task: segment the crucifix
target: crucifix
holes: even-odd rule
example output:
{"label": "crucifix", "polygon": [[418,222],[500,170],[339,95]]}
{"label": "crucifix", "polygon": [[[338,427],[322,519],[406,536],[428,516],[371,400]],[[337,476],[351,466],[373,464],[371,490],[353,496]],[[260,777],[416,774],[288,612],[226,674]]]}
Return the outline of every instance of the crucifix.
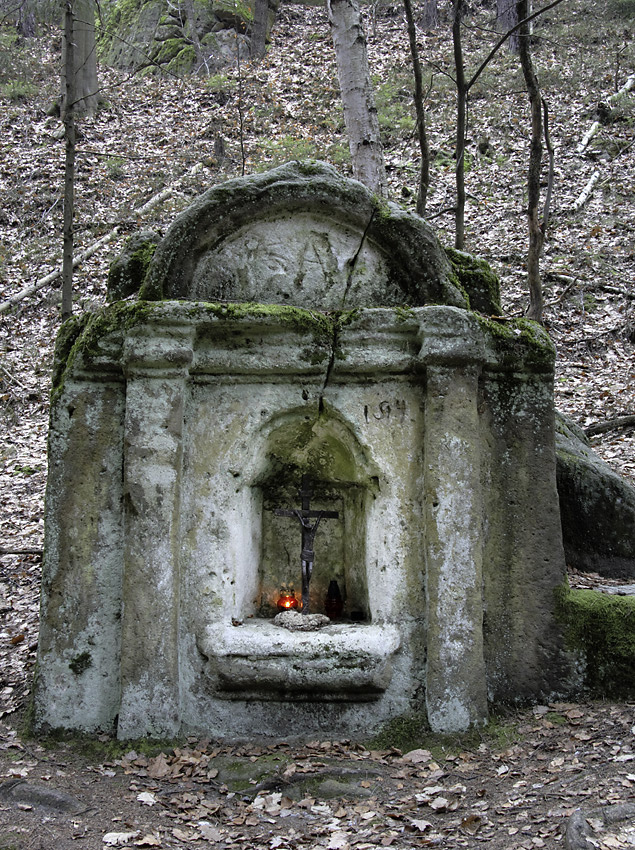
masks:
{"label": "crucifix", "polygon": [[[301,509],[290,510],[276,509],[275,516],[296,517],[301,525],[302,534],[301,549],[302,584],[302,614],[308,614],[310,602],[309,597],[309,589],[314,560],[314,540],[319,524],[323,518],[339,518],[338,511],[310,510],[310,500],[313,494],[309,475],[302,475],[302,487],[299,492],[302,505]],[[312,524],[311,520],[316,520]]]}

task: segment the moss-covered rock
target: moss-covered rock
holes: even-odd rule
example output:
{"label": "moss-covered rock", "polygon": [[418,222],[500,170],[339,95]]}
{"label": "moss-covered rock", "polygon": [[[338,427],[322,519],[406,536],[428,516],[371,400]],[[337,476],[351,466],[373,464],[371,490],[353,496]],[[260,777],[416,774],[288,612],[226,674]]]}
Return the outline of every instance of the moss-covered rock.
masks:
{"label": "moss-covered rock", "polygon": [[500,281],[486,261],[455,249],[446,247],[446,252],[459,283],[469,297],[470,308],[486,315],[501,315],[502,311],[500,300]]}
{"label": "moss-covered rock", "polygon": [[144,230],[130,237],[126,244],[122,253],[110,266],[107,284],[107,297],[109,301],[121,300],[139,291],[153,255],[160,240],[159,234],[150,230]]}
{"label": "moss-covered rock", "polygon": [[559,618],[563,624],[568,648],[577,654],[583,673],[583,686],[592,696],[615,699],[632,699],[635,695],[635,597],[613,595],[591,590],[581,590],[565,587],[559,589],[557,595],[557,609]]}

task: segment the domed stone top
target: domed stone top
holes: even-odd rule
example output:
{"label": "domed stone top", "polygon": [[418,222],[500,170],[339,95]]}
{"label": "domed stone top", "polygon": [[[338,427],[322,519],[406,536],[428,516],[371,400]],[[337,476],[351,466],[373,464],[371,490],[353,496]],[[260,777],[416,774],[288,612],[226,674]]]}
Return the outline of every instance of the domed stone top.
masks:
{"label": "domed stone top", "polygon": [[465,296],[456,284],[449,261],[434,232],[423,219],[377,198],[361,183],[343,177],[327,164],[294,162],[264,173],[232,180],[210,188],[176,219],[157,249],[140,294],[142,298],[271,303],[326,310],[382,306],[420,306],[438,304],[467,307]]}

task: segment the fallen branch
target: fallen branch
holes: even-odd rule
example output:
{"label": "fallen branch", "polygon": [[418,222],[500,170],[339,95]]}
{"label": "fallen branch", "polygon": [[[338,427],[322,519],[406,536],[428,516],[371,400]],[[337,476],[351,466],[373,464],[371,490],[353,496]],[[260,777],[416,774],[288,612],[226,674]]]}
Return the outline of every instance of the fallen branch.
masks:
{"label": "fallen branch", "polygon": [[596,134],[599,129],[601,125],[597,120],[591,126],[579,144],[576,149],[576,154],[582,154],[595,134]]}
{"label": "fallen branch", "polygon": [[[22,300],[55,281],[62,276],[62,266],[44,277],[40,279],[30,286],[23,289],[5,301],[0,304],[0,314],[6,313],[14,306]],[[119,234],[119,227],[116,227],[103,237],[102,237],[74,258],[73,268],[75,268],[95,253],[102,247],[115,239]]]}
{"label": "fallen branch", "polygon": [[[60,278],[62,274],[61,267],[40,279],[30,286],[23,289],[5,301],[0,304],[0,315],[7,312],[17,303]],[[162,190],[140,207],[132,211],[132,216],[137,218],[142,216],[174,194],[179,184],[202,168],[201,164],[197,163],[175,182],[173,186]],[[120,226],[115,226],[110,232],[99,239],[74,258],[73,269],[96,253],[100,248],[116,239],[120,233]]]}
{"label": "fallen branch", "polygon": [[0,556],[7,555],[32,555],[43,556],[43,549],[18,549],[0,548]]}
{"label": "fallen branch", "polygon": [[588,201],[599,178],[600,174],[598,170],[595,170],[584,189],[574,203],[572,208],[574,212],[578,212]]}
{"label": "fallen branch", "polygon": [[584,429],[585,436],[591,436],[604,433],[610,431],[624,428],[635,427],[635,415],[626,415],[592,425]]}
{"label": "fallen branch", "polygon": [[632,74],[626,81],[622,88],[609,97],[606,101],[610,104],[615,104],[622,96],[630,91],[635,85],[635,74]]}

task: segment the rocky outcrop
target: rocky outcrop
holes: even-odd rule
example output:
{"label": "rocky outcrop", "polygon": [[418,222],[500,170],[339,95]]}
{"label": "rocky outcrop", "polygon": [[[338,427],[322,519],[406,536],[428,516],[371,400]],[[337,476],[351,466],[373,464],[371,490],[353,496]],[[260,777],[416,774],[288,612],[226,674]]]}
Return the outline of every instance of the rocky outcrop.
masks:
{"label": "rocky outcrop", "polygon": [[630,578],[635,577],[635,488],[609,467],[591,448],[581,428],[561,414],[557,414],[556,427],[557,480],[564,546],[567,564],[581,570],[597,572],[604,576]]}
{"label": "rocky outcrop", "polygon": [[[253,17],[253,3],[231,3],[221,0],[207,3],[195,2],[189,7],[196,20],[188,19],[186,4],[166,5],[158,0],[119,0],[109,8],[103,36],[101,58],[104,64],[121,68],[165,67],[172,74],[181,75],[196,71],[214,74],[236,62],[238,49],[242,58],[248,57],[250,21]],[[273,23],[279,0],[269,0],[268,32]],[[200,44],[203,62],[196,56],[194,31]]]}

